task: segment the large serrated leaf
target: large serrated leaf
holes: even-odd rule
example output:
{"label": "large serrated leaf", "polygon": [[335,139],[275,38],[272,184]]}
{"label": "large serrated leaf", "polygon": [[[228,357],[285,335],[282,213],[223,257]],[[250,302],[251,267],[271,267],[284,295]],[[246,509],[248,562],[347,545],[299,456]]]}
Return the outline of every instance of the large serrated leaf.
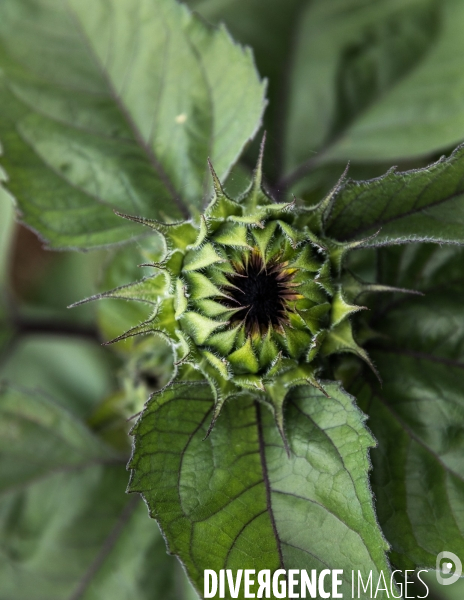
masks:
{"label": "large serrated leaf", "polygon": [[[264,158],[264,172],[270,177],[273,171],[280,169],[282,161],[286,158],[286,149],[282,141],[285,123],[283,118],[287,107],[285,96],[289,90],[288,81],[291,71],[291,54],[294,47],[295,35],[301,12],[307,4],[307,0],[264,0],[222,0],[187,0],[188,4],[210,23],[225,23],[235,40],[252,46],[259,72],[268,79],[268,90],[269,104],[263,122],[268,133]],[[297,131],[298,139],[291,140],[296,144],[314,136],[314,130],[302,128],[301,122],[308,110],[308,101],[303,112],[298,115],[301,121]],[[297,82],[302,86],[315,80],[306,75]],[[321,86],[319,78],[317,87],[310,84],[311,94]],[[311,136],[305,135],[311,130]]]}
{"label": "large serrated leaf", "polygon": [[411,296],[394,299],[374,316],[373,326],[384,335],[369,351],[384,379],[382,388],[375,382],[363,383],[356,392],[362,406],[370,416],[369,423],[380,445],[372,454],[374,466],[372,480],[377,502],[378,518],[385,534],[392,546],[392,561],[400,568],[406,569],[421,566],[435,568],[437,554],[445,549],[464,559],[464,397],[463,391],[464,347],[464,278],[462,274],[462,252],[459,248],[415,247],[383,250],[390,265],[388,281],[395,285],[401,283],[421,289],[426,297]]}
{"label": "large serrated leaf", "polygon": [[0,390],[1,433],[0,440],[0,528],[1,550],[0,573],[0,600],[31,600],[100,600],[104,598],[116,598],[120,600],[162,598],[168,600],[191,598],[191,592],[174,560],[166,555],[164,541],[155,527],[146,527],[146,511],[137,498],[128,499],[124,493],[127,477],[124,461],[108,448],[78,419],[49,399],[35,393],[9,388]]}
{"label": "large serrated leaf", "polygon": [[365,246],[374,246],[403,243],[409,241],[428,241],[464,244],[464,146],[460,146],[447,158],[443,157],[437,162],[426,168],[402,172],[392,169],[384,176],[366,181],[347,180],[340,188],[335,196],[327,224],[328,234],[340,240],[362,239],[378,232],[365,242]]}
{"label": "large serrated leaf", "polygon": [[41,234],[52,247],[89,247],[125,241],[141,228],[114,215],[112,210],[171,220],[199,209],[204,195],[206,159],[210,156],[219,175],[223,178],[261,122],[264,88],[257,75],[250,50],[236,46],[223,28],[211,29],[173,0],[110,0],[4,0],[0,7],[0,137],[4,154],[2,160],[8,179],[7,187],[17,199],[24,220]]}
{"label": "large serrated leaf", "polygon": [[343,592],[350,594],[351,569],[360,569],[364,576],[372,570],[375,578],[382,569],[386,576],[389,568],[384,553],[387,547],[375,519],[367,476],[369,465],[367,452],[375,443],[363,424],[364,418],[349,396],[335,384],[328,383],[324,386],[331,397],[327,398],[310,386],[300,387],[292,393],[287,403],[286,428],[292,453],[288,458],[271,413],[251,396],[233,399],[224,406],[223,412],[210,436],[204,440],[213,409],[211,389],[207,384],[187,382],[172,385],[152,398],[134,429],[135,446],[130,465],[132,472],[130,490],[142,493],[149,507],[151,516],[157,519],[167,539],[170,551],[179,556],[196,588],[203,591],[203,569],[316,569],[331,568],[344,569]]}

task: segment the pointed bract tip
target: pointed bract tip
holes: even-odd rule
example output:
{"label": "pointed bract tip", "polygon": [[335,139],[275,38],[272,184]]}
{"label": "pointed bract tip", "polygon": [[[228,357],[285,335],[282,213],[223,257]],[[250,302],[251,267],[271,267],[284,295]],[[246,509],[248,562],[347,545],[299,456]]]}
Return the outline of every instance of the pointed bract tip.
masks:
{"label": "pointed bract tip", "polygon": [[144,267],[149,267],[159,269],[166,269],[166,267],[160,263],[156,263],[152,262],[153,263],[142,263],[137,265],[137,267],[141,268]]}
{"label": "pointed bract tip", "polygon": [[255,189],[260,188],[262,183],[262,166],[265,147],[266,139],[266,132],[265,130],[260,144],[260,148],[259,152],[258,159],[254,172],[254,185]]}
{"label": "pointed bract tip", "polygon": [[108,346],[118,342],[123,341],[135,336],[150,333],[150,331],[131,332],[133,331],[131,330],[130,330],[125,333],[124,333],[117,337],[102,343],[101,345],[104,346]]}
{"label": "pointed bract tip", "polygon": [[383,383],[382,379],[378,370],[374,364],[371,360],[368,354],[364,350],[360,348],[361,352],[358,355],[368,366],[377,379],[381,387],[382,387]]}
{"label": "pointed bract tip", "polygon": [[114,214],[124,219],[133,221],[143,223],[143,218],[123,213],[115,209],[113,209]]}
{"label": "pointed bract tip", "polygon": [[348,242],[345,246],[344,251],[345,253],[352,250],[357,249],[361,249],[369,246],[367,243],[377,237],[383,228],[379,228],[376,232],[369,236],[360,240],[356,240],[351,242]]}
{"label": "pointed bract tip", "polygon": [[88,303],[92,301],[97,300],[104,298],[107,295],[103,293],[99,294],[97,294],[84,299],[78,301],[67,306],[68,310],[84,304]]}
{"label": "pointed bract tip", "polygon": [[339,180],[339,183],[342,183],[347,176],[349,171],[350,165],[350,161],[348,161],[344,170]]}
{"label": "pointed bract tip", "polygon": [[209,157],[208,156],[207,162],[208,160],[208,164],[213,181],[213,186],[217,195],[225,193],[223,191],[222,185],[216,173],[211,161]]}
{"label": "pointed bract tip", "polygon": [[162,231],[163,227],[167,227],[172,224],[159,222],[155,220],[137,216],[125,214],[113,209],[114,214],[124,219],[141,224],[142,225],[149,227],[153,230],[160,232]]}
{"label": "pointed bract tip", "polygon": [[259,158],[259,162],[262,163],[266,141],[267,136],[267,132],[266,129],[263,133],[262,139],[260,145]]}

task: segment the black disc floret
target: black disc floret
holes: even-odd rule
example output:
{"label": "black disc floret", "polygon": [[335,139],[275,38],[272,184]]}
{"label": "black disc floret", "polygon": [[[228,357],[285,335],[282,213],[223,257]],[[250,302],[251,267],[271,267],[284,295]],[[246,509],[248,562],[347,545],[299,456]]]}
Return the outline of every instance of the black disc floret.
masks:
{"label": "black disc floret", "polygon": [[226,296],[218,300],[228,307],[236,310],[230,322],[244,322],[247,334],[265,334],[271,326],[280,331],[283,325],[288,324],[288,313],[292,311],[291,302],[300,298],[295,288],[298,284],[292,282],[297,269],[289,269],[287,262],[281,260],[280,256],[275,257],[266,264],[262,256],[256,249],[239,263],[233,263],[234,272],[226,275],[229,285],[224,285],[222,290]]}

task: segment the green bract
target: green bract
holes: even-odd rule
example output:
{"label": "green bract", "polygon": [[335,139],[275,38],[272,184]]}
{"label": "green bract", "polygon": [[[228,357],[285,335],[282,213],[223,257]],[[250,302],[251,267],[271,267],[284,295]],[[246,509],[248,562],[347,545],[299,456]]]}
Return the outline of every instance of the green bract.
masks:
{"label": "green bract", "polygon": [[[343,260],[345,253],[363,242],[341,243],[327,237],[324,232],[325,219],[338,186],[316,207],[302,208],[293,203],[275,202],[262,186],[262,163],[263,143],[257,166],[249,189],[237,201],[227,196],[211,164],[214,193],[211,201],[197,223],[191,220],[169,224],[128,215],[121,216],[148,226],[161,236],[162,244],[156,243],[147,265],[156,270],[152,276],[97,297],[117,297],[152,303],[155,308],[150,318],[112,341],[118,341],[134,335],[154,333],[169,341],[173,350],[178,378],[182,378],[182,367],[188,365],[200,371],[212,387],[216,404],[211,427],[215,421],[226,399],[241,393],[246,389],[253,389],[273,410],[279,430],[284,438],[282,409],[288,389],[307,382],[324,391],[317,377],[324,358],[334,353],[351,352],[370,362],[364,350],[354,341],[349,315],[363,308],[350,302],[343,288]],[[360,283],[354,281],[358,293]],[[351,291],[354,280],[349,278]]]}

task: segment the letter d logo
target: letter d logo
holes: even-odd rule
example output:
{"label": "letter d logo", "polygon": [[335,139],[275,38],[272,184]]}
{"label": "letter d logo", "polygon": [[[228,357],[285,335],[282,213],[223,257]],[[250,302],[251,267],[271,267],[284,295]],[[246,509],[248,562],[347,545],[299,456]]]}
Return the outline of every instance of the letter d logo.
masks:
{"label": "letter d logo", "polygon": [[[438,583],[442,585],[450,585],[456,582],[461,577],[462,571],[462,564],[460,558],[453,553],[444,551],[438,554],[436,562],[436,575]],[[454,573],[450,577],[445,577],[441,574],[450,574],[454,569]],[[447,561],[444,563],[441,561]]]}

